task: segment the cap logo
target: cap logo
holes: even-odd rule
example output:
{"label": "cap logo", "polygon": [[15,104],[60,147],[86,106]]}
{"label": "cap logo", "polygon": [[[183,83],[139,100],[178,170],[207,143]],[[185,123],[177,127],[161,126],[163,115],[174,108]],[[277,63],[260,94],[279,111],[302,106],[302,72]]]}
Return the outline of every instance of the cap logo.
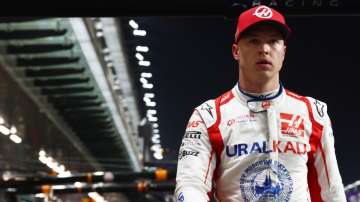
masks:
{"label": "cap logo", "polygon": [[259,18],[263,18],[267,19],[272,17],[273,15],[272,11],[269,7],[265,6],[259,6],[255,11],[253,15],[254,15]]}

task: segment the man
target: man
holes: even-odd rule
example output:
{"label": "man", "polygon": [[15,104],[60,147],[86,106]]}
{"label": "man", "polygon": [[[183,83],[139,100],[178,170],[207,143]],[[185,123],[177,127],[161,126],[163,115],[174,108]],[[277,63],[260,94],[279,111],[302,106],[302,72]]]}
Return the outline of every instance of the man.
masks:
{"label": "man", "polygon": [[222,202],[258,201],[301,202],[310,201],[314,202],[325,201],[342,202],[346,201],[341,177],[338,168],[334,148],[334,139],[326,104],[313,98],[298,95],[285,89],[280,82],[279,75],[285,56],[287,41],[290,31],[283,16],[275,10],[265,6],[257,6],[246,11],[239,16],[235,38],[235,42],[232,47],[233,58],[238,61],[239,71],[239,81],[234,88],[215,99],[207,101],[195,109],[190,119],[180,148],[176,181],[176,196],[178,201],[204,202],[210,200],[212,191],[215,191],[216,198]]}

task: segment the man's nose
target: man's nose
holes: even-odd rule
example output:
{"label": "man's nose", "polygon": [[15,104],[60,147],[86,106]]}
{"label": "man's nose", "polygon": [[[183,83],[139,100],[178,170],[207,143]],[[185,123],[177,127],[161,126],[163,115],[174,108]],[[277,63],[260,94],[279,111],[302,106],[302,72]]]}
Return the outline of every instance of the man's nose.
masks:
{"label": "man's nose", "polygon": [[270,45],[267,43],[260,43],[258,49],[259,47],[259,53],[262,54],[268,54],[270,51]]}

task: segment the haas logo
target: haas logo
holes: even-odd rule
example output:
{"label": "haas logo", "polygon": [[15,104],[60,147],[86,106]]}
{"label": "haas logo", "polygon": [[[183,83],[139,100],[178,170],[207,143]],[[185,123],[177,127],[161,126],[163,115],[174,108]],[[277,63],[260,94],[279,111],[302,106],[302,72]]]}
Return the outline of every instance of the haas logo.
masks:
{"label": "haas logo", "polygon": [[296,115],[284,113],[280,113],[281,125],[281,131],[283,135],[286,135],[292,137],[304,137],[304,120],[300,115]]}
{"label": "haas logo", "polygon": [[271,9],[269,7],[265,6],[261,6],[259,7],[258,7],[255,11],[253,15],[254,15],[259,18],[263,18],[267,19],[272,17],[273,14]]}

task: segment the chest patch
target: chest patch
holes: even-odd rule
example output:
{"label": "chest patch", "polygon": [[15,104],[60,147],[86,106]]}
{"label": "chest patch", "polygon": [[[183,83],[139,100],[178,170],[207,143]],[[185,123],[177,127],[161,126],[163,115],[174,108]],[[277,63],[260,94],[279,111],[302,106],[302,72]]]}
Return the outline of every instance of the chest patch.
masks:
{"label": "chest patch", "polygon": [[284,113],[280,113],[281,129],[281,133],[286,136],[295,137],[304,137],[304,120],[302,116],[298,115]]}

